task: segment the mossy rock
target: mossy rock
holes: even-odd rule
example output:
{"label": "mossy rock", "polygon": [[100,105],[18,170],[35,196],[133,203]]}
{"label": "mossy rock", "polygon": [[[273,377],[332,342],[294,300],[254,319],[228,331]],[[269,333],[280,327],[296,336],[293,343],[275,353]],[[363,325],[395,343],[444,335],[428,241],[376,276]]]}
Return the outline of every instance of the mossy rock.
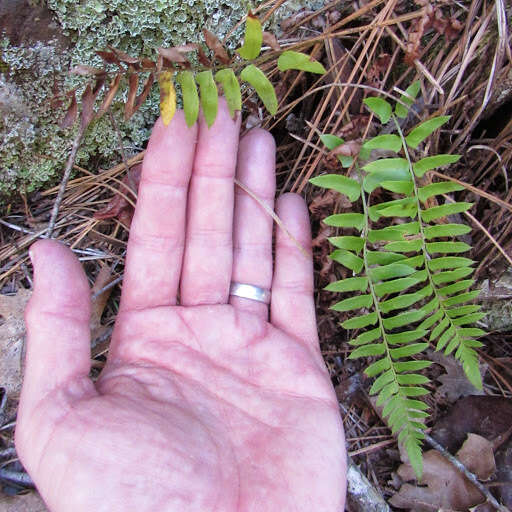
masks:
{"label": "mossy rock", "polygon": [[[26,1],[14,0],[0,6],[0,114],[0,136],[2,143],[0,150],[0,197],[6,198],[16,192],[33,192],[58,180],[71,147],[73,138],[73,129],[61,130],[56,122],[62,115],[62,110],[55,110],[50,103],[56,87],[63,92],[77,86],[78,98],[85,83],[84,77],[71,76],[66,72],[76,64],[101,65],[101,59],[94,53],[110,44],[130,54],[138,56],[154,56],[157,46],[171,46],[200,40],[202,29],[207,28],[220,37],[224,37],[245,14],[251,6],[244,0],[90,0],[50,0],[42,7]],[[75,163],[92,171],[110,166],[119,160],[119,142],[108,115],[90,125]],[[118,104],[112,106],[127,155],[140,151],[148,139],[151,127],[158,114],[158,91],[155,85],[149,99],[128,123],[123,122],[121,101],[127,90],[120,89]],[[289,14],[290,10],[282,9],[272,22],[274,29],[281,18]],[[240,28],[229,41],[233,49],[242,35]]]}

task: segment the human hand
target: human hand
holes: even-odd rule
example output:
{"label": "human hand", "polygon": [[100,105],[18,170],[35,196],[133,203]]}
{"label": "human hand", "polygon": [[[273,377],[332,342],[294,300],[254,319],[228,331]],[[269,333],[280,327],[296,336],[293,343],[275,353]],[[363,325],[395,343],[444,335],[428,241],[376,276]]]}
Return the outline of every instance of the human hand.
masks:
{"label": "human hand", "polygon": [[[312,263],[280,229],[276,236],[275,269],[272,264],[272,219],[250,196],[233,186],[234,175],[273,208],[275,147],[271,136],[263,130],[253,130],[239,142],[239,120],[232,121],[223,100],[215,124],[209,130],[203,121],[189,130],[180,111],[166,128],[159,119],[154,128],[144,161],[135,216],[131,227],[120,309],[113,335],[107,364],[95,384],[90,379],[90,291],[85,274],[71,251],[54,241],[40,240],[30,249],[35,272],[33,295],[26,312],[27,334],[26,370],[16,429],[16,445],[21,460],[52,512],[128,511],[275,512],[342,512],[344,503],[346,474],[343,430],[336,398],[320,353],[314,313]],[[310,248],[309,218],[302,198],[288,193],[277,201],[277,214],[303,247]],[[231,280],[273,289],[270,307],[262,303],[228,295]]]}

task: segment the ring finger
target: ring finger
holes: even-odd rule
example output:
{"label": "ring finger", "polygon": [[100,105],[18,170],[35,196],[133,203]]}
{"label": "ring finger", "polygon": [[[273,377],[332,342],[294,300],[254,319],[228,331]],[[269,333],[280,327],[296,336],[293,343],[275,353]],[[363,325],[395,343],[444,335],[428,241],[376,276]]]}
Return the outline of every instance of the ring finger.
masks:
{"label": "ring finger", "polygon": [[[237,185],[235,192],[235,205],[233,235],[233,260],[232,281],[241,283],[254,285],[266,289],[270,289],[272,278],[272,234],[273,226],[271,217],[258,202]],[[267,131],[256,129],[248,133],[240,142],[238,157],[237,180],[258,197],[269,208],[273,210],[275,190],[275,145],[273,137]],[[235,307],[268,318],[268,304],[236,296],[230,296],[230,303]]]}

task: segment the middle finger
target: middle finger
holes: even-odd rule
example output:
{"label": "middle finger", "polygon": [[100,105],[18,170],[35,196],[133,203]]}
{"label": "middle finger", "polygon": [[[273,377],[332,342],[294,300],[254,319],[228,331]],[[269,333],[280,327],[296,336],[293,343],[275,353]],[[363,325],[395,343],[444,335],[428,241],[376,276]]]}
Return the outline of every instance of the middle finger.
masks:
{"label": "middle finger", "polygon": [[235,120],[231,118],[225,100],[219,97],[219,108],[217,118],[209,129],[203,117],[200,122],[196,155],[189,189],[185,251],[182,269],[180,292],[181,305],[216,304],[227,303],[232,266],[232,236],[234,193],[234,183],[240,127],[240,119],[238,115]]}

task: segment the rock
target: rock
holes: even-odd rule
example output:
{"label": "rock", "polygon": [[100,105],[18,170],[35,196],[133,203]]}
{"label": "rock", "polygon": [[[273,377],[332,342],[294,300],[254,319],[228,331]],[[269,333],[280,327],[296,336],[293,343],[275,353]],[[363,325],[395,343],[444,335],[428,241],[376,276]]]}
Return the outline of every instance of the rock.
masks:
{"label": "rock", "polygon": [[37,492],[33,491],[28,493],[10,497],[6,496],[0,497],[0,512],[47,512],[48,510]]}
{"label": "rock", "polygon": [[31,295],[31,291],[20,288],[16,294],[11,296],[5,295],[0,295],[0,312],[3,322],[0,326],[0,386],[6,390],[8,397],[16,394],[21,390],[23,349],[25,334],[24,311],[26,305]]}
{"label": "rock", "polygon": [[[0,196],[17,191],[31,192],[58,179],[71,148],[74,129],[61,130],[55,122],[63,116],[63,109],[53,110],[49,102],[57,87],[62,92],[78,86],[78,98],[87,79],[77,76],[69,76],[66,72],[77,64],[96,66],[103,64],[95,52],[110,44],[134,56],[154,56],[156,47],[174,45],[202,40],[202,29],[206,28],[223,38],[246,13],[247,3],[243,0],[153,0],[149,2],[142,0],[48,0],[47,7],[34,7],[30,0],[5,0],[0,3],[0,118]],[[106,168],[119,160],[119,141],[107,115],[91,124],[78,154],[76,163],[93,171],[101,167]],[[122,119],[122,98],[126,96],[126,83],[123,83],[112,110],[117,120],[127,155],[138,152],[149,138],[150,129],[158,114],[159,92],[155,84],[149,99],[127,124]],[[270,25],[275,29],[279,20],[290,14],[290,7],[279,9]],[[241,40],[243,26],[229,38],[228,47],[235,48]],[[305,1],[296,1],[295,9],[303,5]]]}
{"label": "rock", "polygon": [[507,331],[512,329],[512,268],[505,271],[499,279],[491,282],[487,279],[482,282],[480,287],[481,291],[479,298],[482,304],[483,310],[486,314],[482,321],[489,331]]}

